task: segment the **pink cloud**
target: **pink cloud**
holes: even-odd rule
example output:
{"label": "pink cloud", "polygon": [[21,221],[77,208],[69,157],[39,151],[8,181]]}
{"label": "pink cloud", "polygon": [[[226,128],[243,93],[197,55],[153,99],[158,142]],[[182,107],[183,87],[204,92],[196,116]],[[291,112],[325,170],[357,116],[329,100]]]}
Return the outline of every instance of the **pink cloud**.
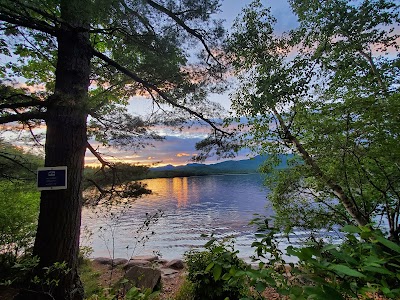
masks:
{"label": "pink cloud", "polygon": [[177,156],[175,157],[190,157],[193,155],[186,153],[179,153],[175,155]]}

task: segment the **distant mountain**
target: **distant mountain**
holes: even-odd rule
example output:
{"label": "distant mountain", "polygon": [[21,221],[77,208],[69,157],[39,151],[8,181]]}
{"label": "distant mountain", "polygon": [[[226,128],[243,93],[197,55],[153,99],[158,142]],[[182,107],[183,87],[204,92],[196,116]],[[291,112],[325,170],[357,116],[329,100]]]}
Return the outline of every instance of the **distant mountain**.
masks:
{"label": "distant mountain", "polygon": [[[150,171],[148,175],[149,178],[160,177],[176,177],[197,176],[219,174],[237,174],[254,173],[258,172],[261,165],[269,156],[257,156],[251,159],[241,160],[233,160],[212,164],[207,165],[205,164],[193,163],[182,166],[174,166],[170,165],[159,167],[150,168]],[[281,165],[278,166],[278,168],[284,168],[287,164],[287,159],[294,155],[282,155],[281,157],[282,161]]]}

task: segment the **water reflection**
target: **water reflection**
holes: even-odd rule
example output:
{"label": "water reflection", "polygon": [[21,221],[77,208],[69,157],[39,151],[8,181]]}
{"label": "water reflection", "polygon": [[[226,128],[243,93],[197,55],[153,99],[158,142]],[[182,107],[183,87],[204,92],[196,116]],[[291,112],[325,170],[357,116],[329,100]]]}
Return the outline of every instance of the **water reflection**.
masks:
{"label": "water reflection", "polygon": [[[266,213],[265,209],[267,192],[262,185],[262,178],[257,174],[251,175],[235,175],[143,180],[154,193],[137,200],[128,207],[113,207],[115,221],[109,221],[113,217],[109,214],[94,212],[85,209],[83,213],[83,224],[93,231],[93,240],[92,245],[94,249],[93,256],[108,256],[107,248],[114,244],[113,250],[116,257],[124,257],[128,255],[126,250],[136,248],[136,254],[150,253],[154,250],[159,251],[168,259],[182,256],[184,252],[191,248],[203,245],[207,241],[199,236],[204,233],[209,234],[214,233],[218,236],[224,236],[233,235],[237,237],[237,246],[248,249],[253,240],[254,228],[248,225],[254,213],[272,214],[272,210]],[[160,218],[157,224],[151,226],[150,231],[144,233],[139,230],[147,216],[156,213],[160,209],[164,212],[164,216]],[[137,247],[137,240],[140,235],[144,236],[149,235],[151,236],[145,247]],[[99,232],[99,227],[106,228],[117,228],[112,232]],[[154,235],[149,234],[154,231]]]}

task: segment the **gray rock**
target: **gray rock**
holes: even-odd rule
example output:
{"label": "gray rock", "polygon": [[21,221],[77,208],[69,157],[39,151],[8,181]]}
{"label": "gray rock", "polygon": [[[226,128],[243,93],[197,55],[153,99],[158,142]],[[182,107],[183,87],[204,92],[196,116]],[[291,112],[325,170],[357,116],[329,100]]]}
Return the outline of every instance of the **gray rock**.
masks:
{"label": "gray rock", "polygon": [[156,261],[158,260],[158,256],[144,255],[140,256],[135,256],[130,259],[133,260],[144,260],[149,261],[151,262]]}
{"label": "gray rock", "polygon": [[178,274],[180,272],[174,269],[168,268],[162,268],[161,271],[163,277],[168,277],[172,275]]}
{"label": "gray rock", "polygon": [[164,259],[158,259],[157,263],[162,264],[160,265],[164,265],[169,262],[168,260]]}
{"label": "gray rock", "polygon": [[128,261],[127,259],[121,258],[117,258],[113,260],[114,267],[115,266],[117,266],[126,264]]}
{"label": "gray rock", "polygon": [[148,267],[136,266],[134,266],[128,270],[124,277],[127,279],[135,286],[142,289],[148,289],[154,290],[154,288],[160,284],[161,277],[161,273],[160,269],[156,269]]}
{"label": "gray rock", "polygon": [[165,264],[165,267],[174,269],[179,270],[184,269],[185,266],[184,265],[183,261],[179,259],[174,259],[176,260],[171,260],[171,261]]}
{"label": "gray rock", "polygon": [[93,261],[103,265],[111,265],[112,263],[112,259],[105,257],[96,257],[98,258],[94,258]]}
{"label": "gray rock", "polygon": [[122,265],[127,263],[128,261],[127,259],[119,258],[117,258],[113,260],[111,258],[101,257],[97,257],[99,258],[94,258],[93,261],[103,265],[116,266]]}
{"label": "gray rock", "polygon": [[131,260],[127,262],[123,267],[124,270],[127,270],[133,267],[134,266],[145,266],[150,267],[152,263],[152,262],[145,260]]}

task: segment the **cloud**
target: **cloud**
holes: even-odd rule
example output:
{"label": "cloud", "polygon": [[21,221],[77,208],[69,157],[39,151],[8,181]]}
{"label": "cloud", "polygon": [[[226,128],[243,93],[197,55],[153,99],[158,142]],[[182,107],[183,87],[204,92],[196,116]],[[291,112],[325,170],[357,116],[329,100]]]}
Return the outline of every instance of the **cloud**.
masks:
{"label": "cloud", "polygon": [[[152,145],[139,150],[135,152],[131,150],[120,150],[115,148],[102,146],[95,143],[91,143],[94,148],[98,148],[99,151],[107,161],[113,162],[122,161],[130,163],[147,164],[154,164],[167,165],[165,164],[181,165],[189,163],[193,155],[190,153],[196,153],[195,144],[201,140],[201,138],[186,136],[166,136],[163,141],[154,141]],[[97,160],[91,153],[87,151],[85,161],[85,163],[91,165],[98,164]]]}
{"label": "cloud", "polygon": [[[99,145],[93,144],[94,148],[99,147],[98,150],[108,162],[112,162],[125,161],[123,162],[147,165],[166,165],[170,164],[175,165],[184,165],[192,162],[191,158],[197,155],[195,147],[196,143],[202,140],[201,138],[188,136],[166,136],[163,141],[155,141],[152,145],[135,152],[131,151],[125,151],[109,147],[102,147]],[[85,161],[86,164],[93,165],[98,164],[97,160],[91,153],[87,151]],[[219,162],[218,158],[211,158],[204,162],[208,164]],[[242,151],[236,159],[245,159],[248,152]]]}
{"label": "cloud", "polygon": [[178,157],[191,157],[192,155],[188,153],[179,153],[175,155]]}

